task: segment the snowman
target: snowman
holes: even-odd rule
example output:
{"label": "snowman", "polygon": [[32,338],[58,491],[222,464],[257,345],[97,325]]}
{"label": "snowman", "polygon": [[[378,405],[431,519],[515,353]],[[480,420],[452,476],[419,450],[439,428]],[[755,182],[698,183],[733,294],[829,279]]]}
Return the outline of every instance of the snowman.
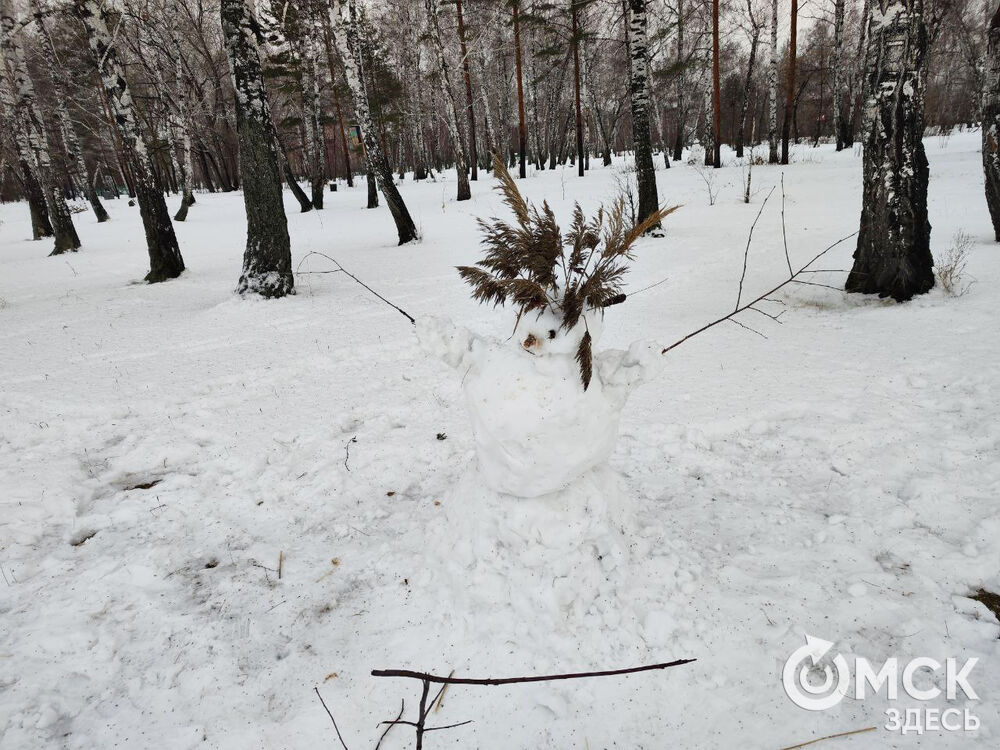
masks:
{"label": "snowman", "polygon": [[499,160],[496,172],[504,199],[514,214],[515,225],[499,219],[481,223],[487,255],[474,266],[458,268],[478,301],[515,308],[513,335],[505,341],[479,335],[439,317],[417,321],[417,332],[423,347],[459,371],[473,428],[479,476],[492,491],[528,499],[559,492],[607,461],[615,446],[621,412],[632,389],[654,376],[662,362],[661,348],[650,342],[636,342],[627,351],[611,350],[595,353],[607,309],[626,300],[620,286],[631,259],[630,247],[642,234],[675,209],[662,209],[634,227],[624,219],[624,202],[618,199],[607,212],[603,206],[589,222],[577,205],[570,230],[563,236],[547,203],[540,209],[527,204]]}

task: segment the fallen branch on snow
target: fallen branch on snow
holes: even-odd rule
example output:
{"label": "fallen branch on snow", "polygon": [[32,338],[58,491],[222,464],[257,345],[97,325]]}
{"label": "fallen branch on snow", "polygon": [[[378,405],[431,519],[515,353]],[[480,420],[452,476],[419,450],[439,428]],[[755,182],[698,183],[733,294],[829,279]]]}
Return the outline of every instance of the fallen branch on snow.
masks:
{"label": "fallen branch on snow", "polygon": [[774,188],[765,198],[757,215],[749,231],[735,310],[688,334],[662,350],[660,354],[665,354],[686,341],[724,322],[728,321],[766,338],[762,333],[736,320],[735,316],[744,311],[752,310],[769,318],[776,322],[783,312],[775,315],[755,306],[789,284],[796,283],[811,286],[817,286],[840,290],[836,287],[815,282],[803,281],[798,277],[805,273],[811,273],[810,266],[840,244],[857,235],[856,231],[834,242],[819,253],[797,271],[793,271],[788,250],[784,216],[784,197],[783,174],[781,185],[782,191],[782,232],[785,256],[790,276],[773,288],[746,304],[741,305],[743,286],[746,275],[749,253],[753,231]]}

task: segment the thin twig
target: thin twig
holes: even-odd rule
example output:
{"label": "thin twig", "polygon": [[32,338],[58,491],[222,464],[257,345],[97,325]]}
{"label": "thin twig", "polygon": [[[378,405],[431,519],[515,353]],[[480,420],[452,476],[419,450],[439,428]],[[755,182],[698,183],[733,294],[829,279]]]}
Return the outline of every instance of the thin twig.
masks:
{"label": "thin twig", "polygon": [[[444,683],[434,700],[431,701],[431,705],[434,706],[434,712],[436,713],[440,711],[443,705],[443,697],[448,685]],[[454,676],[454,669],[449,673],[449,677]]]}
{"label": "thin twig", "polygon": [[339,740],[344,750],[348,750],[346,743],[345,743],[332,713],[325,702],[317,687],[313,687],[315,691],[332,722]]}
{"label": "thin twig", "polygon": [[357,437],[353,436],[345,445],[345,453],[344,466],[349,473],[351,471],[348,464],[350,456],[349,450],[351,443],[357,443]]}
{"label": "thin twig", "polygon": [[666,277],[661,280],[655,283],[648,286],[632,292],[627,293],[629,297],[633,297],[638,294],[647,291],[656,287],[668,281],[670,277]]}
{"label": "thin twig", "polygon": [[765,339],[767,339],[767,336],[761,332],[749,326],[744,324],[733,318],[730,318],[730,322],[734,323],[739,326],[751,332],[756,334]]}
{"label": "thin twig", "polygon": [[797,272],[790,277],[744,306],[718,319],[713,321],[690,333],[662,350],[660,354],[665,354],[691,338],[703,332],[732,318],[737,314],[766,299],[790,283],[797,280],[796,277],[829,251],[858,234],[857,230],[832,244],[816,255]]}
{"label": "thin twig", "polygon": [[431,683],[440,684],[482,685],[491,686],[585,678],[607,676],[624,675],[654,670],[659,670],[682,665],[696,661],[696,659],[683,659],[670,662],[615,670],[536,676],[505,678],[461,678],[440,676],[409,670],[372,670],[371,675],[377,677],[398,677],[416,679]]}
{"label": "thin twig", "polygon": [[742,272],[739,284],[738,296],[735,310],[739,310],[743,287],[748,265],[748,258],[751,245],[753,231],[762,214],[763,210],[775,187],[772,187],[771,191],[767,195],[761,205],[757,215],[753,222],[749,231],[743,262]]}
{"label": "thin twig", "polygon": [[832,285],[813,282],[805,281],[798,279],[793,279],[789,281],[792,281],[798,284],[805,285],[821,287],[835,290],[836,291],[844,291],[840,288]]}
{"label": "thin twig", "polygon": [[330,256],[320,252],[314,251],[306,254],[301,260],[296,268],[296,273],[298,273],[298,268],[311,256],[316,255],[325,258],[337,266],[338,272],[342,272],[355,281],[369,292],[406,317],[411,323],[415,325],[415,318],[400,307],[391,302],[344,268],[338,261]]}
{"label": "thin twig", "polygon": [[782,171],[780,181],[782,194],[781,213],[782,235],[786,261],[790,275],[794,276],[790,260],[787,242],[787,235],[785,219],[785,207],[784,174]]}
{"label": "thin twig", "polygon": [[381,722],[388,725],[380,737],[375,747],[375,750],[379,750],[383,740],[392,728],[394,726],[399,723],[405,710],[405,698],[401,702],[401,709],[395,720],[388,722]]}
{"label": "thin twig", "polygon": [[818,738],[802,743],[785,747],[780,750],[794,750],[808,746],[825,740],[874,731],[878,728],[875,726],[838,733]]}

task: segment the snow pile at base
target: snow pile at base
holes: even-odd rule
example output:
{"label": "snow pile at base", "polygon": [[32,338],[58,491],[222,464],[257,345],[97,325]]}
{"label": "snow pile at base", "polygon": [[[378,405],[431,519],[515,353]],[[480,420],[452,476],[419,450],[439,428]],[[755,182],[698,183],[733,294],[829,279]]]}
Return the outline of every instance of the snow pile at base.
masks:
{"label": "snow pile at base", "polygon": [[480,337],[441,318],[420,319],[416,327],[424,349],[459,370],[473,427],[480,474],[492,490],[524,498],[537,497],[561,490],[593,468],[604,464],[615,447],[620,414],[632,389],[652,378],[662,364],[657,345],[647,342],[634,343],[627,352],[613,350],[596,354],[590,386],[584,390],[575,352],[586,329],[595,343],[599,336],[602,313],[589,312],[571,331],[561,331],[557,320],[550,312],[520,320],[511,341]]}

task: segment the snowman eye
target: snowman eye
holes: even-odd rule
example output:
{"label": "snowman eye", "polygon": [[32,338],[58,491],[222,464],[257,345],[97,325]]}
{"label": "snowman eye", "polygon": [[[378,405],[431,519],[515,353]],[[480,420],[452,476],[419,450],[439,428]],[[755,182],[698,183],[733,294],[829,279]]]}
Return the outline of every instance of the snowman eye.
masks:
{"label": "snowman eye", "polygon": [[549,329],[548,334],[549,339],[554,339],[556,336],[556,332],[557,331]]}

